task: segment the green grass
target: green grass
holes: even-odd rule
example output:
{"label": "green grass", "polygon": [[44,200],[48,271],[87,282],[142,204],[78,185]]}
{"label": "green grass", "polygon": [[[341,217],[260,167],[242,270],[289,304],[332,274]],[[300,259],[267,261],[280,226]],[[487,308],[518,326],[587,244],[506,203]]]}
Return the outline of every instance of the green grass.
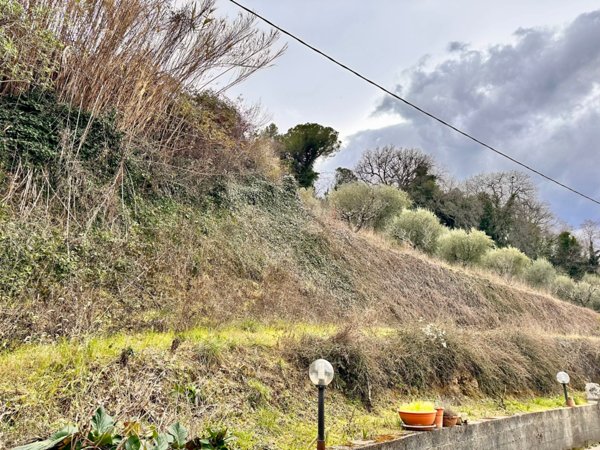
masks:
{"label": "green grass", "polygon": [[[125,334],[50,344],[25,345],[13,351],[0,354],[0,398],[8,420],[0,421],[0,440],[14,445],[25,442],[36,436],[44,436],[69,421],[86,421],[88,412],[100,402],[120,419],[140,418],[147,423],[164,424],[178,418],[195,433],[210,425],[227,425],[238,438],[238,444],[242,449],[263,448],[305,449],[313,442],[315,433],[316,393],[305,372],[285,359],[284,343],[307,336],[327,337],[338,331],[336,326],[318,327],[306,324],[266,324],[242,322],[237,324],[214,328],[200,327],[182,333],[164,332],[148,332],[129,335]],[[442,401],[442,394],[433,390],[424,392],[422,397],[408,397],[399,390],[385,388],[368,411],[363,403],[335,389],[327,390],[327,438],[330,445],[382,435],[398,435],[402,433],[397,411],[401,405],[413,401]],[[562,397],[558,393],[553,397],[506,398],[502,400],[485,398],[473,399],[462,398],[447,406],[473,419],[544,410],[562,406]],[[121,365],[121,356],[124,350],[131,353],[125,368]],[[174,354],[170,349],[175,338],[182,342]],[[388,336],[389,330],[375,330],[370,334]]]}

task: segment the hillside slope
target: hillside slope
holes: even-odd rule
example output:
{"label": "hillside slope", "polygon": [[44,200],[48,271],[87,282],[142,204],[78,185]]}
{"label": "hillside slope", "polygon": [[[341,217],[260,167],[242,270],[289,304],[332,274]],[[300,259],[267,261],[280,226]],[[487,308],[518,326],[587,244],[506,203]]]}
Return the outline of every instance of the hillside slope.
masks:
{"label": "hillside slope", "polygon": [[357,235],[333,220],[313,216],[295,195],[293,188],[256,180],[221,185],[201,206],[170,201],[137,201],[133,224],[124,232],[102,229],[73,238],[70,245],[65,245],[61,225],[44,226],[6,213],[0,221],[1,232],[5,262],[0,328],[4,345],[54,337],[143,330],[183,330],[202,324],[249,318],[267,321],[284,317],[289,320],[332,323],[359,321],[380,325],[400,325],[420,320],[488,330],[500,327],[527,327],[555,334],[599,334],[599,315],[592,311],[458,267],[451,267],[365,235]]}

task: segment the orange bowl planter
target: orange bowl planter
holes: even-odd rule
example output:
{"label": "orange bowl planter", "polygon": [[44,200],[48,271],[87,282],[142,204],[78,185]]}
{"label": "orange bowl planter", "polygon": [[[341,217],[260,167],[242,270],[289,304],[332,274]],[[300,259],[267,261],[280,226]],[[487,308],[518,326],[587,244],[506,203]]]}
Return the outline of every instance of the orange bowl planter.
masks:
{"label": "orange bowl planter", "polygon": [[416,412],[404,411],[400,410],[399,413],[401,419],[404,424],[411,426],[430,426],[434,424],[436,417],[436,411],[428,412]]}

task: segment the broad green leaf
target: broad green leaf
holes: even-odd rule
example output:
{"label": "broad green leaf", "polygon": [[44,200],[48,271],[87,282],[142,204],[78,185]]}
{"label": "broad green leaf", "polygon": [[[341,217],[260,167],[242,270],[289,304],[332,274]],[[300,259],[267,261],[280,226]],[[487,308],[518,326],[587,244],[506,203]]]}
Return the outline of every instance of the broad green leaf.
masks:
{"label": "broad green leaf", "polygon": [[141,448],[141,443],[139,437],[136,435],[130,435],[125,444],[125,450],[140,450]]}
{"label": "broad green leaf", "polygon": [[168,450],[169,446],[169,440],[167,435],[163,434],[159,434],[154,440],[154,445],[149,449],[152,450]]}
{"label": "broad green leaf", "polygon": [[49,439],[42,441],[36,442],[22,446],[14,448],[13,450],[48,450],[68,440],[69,442],[72,436],[78,432],[78,429],[74,426],[70,425],[54,433]]}
{"label": "broad green leaf", "polygon": [[188,432],[186,428],[178,422],[177,422],[168,429],[168,433],[173,437],[173,446],[176,448],[181,448],[185,447],[186,441],[188,436]]}
{"label": "broad green leaf", "polygon": [[108,415],[101,405],[96,411],[91,421],[92,427],[92,431],[99,436],[103,435],[112,431],[114,427],[114,421],[112,417]]}
{"label": "broad green leaf", "polygon": [[101,405],[96,411],[91,421],[92,429],[89,437],[97,446],[110,445],[114,443],[116,436],[113,436],[113,432],[115,423],[112,417],[108,415]]}

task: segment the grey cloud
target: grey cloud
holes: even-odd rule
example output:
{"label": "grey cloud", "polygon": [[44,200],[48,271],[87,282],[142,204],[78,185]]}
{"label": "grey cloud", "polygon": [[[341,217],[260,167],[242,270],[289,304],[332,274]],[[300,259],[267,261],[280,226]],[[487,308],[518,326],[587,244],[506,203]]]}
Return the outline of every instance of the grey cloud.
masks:
{"label": "grey cloud", "polygon": [[[564,182],[596,197],[600,197],[598,169],[600,161],[600,10],[581,15],[563,29],[537,28],[521,28],[514,33],[514,42],[481,50],[470,49],[460,42],[451,42],[447,48],[452,54],[431,69],[421,63],[404,73],[401,93],[404,97],[508,153]],[[374,112],[397,113],[408,121],[382,130],[360,132],[348,139],[348,144],[338,157],[324,163],[324,167],[352,166],[365,149],[377,145],[393,144],[405,146],[418,146],[431,153],[456,176],[464,177],[480,171],[516,168],[509,163],[390,97],[385,97]],[[600,208],[539,181],[541,193],[562,218],[574,224],[587,217],[600,219]]]}
{"label": "grey cloud", "polygon": [[448,52],[461,52],[466,50],[469,48],[469,44],[463,42],[457,41],[453,41],[448,44],[447,48]]}

